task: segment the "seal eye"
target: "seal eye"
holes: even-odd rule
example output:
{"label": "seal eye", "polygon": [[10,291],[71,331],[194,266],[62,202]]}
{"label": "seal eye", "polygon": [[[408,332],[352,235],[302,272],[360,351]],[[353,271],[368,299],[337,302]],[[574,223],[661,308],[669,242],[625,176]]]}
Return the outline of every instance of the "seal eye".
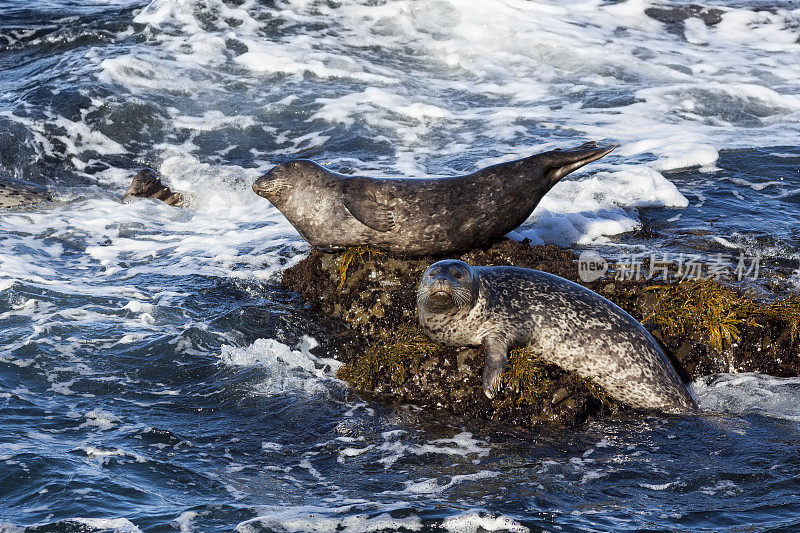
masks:
{"label": "seal eye", "polygon": [[441,269],[439,268],[434,268],[429,271],[428,274],[429,277],[433,277],[437,276],[441,273]]}

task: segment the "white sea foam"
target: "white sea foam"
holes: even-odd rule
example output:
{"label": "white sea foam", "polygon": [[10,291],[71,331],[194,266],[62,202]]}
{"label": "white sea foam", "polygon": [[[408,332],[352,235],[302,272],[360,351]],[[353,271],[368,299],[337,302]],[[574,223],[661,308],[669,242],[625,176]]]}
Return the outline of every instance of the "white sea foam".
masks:
{"label": "white sea foam", "polygon": [[199,515],[199,513],[194,511],[185,511],[179,515],[176,519],[171,522],[170,525],[181,533],[191,533],[198,530],[197,529],[193,522]]}
{"label": "white sea foam", "polygon": [[[43,212],[4,217],[0,221],[0,230],[16,234],[0,253],[0,267],[4,276],[52,287],[66,293],[118,294],[119,288],[97,283],[96,269],[100,268],[107,278],[123,273],[128,276],[144,273],[188,275],[192,274],[269,278],[274,278],[282,268],[299,259],[297,253],[307,248],[298,235],[267,202],[235,205],[238,190],[208,183],[191,187],[199,195],[205,186],[209,192],[216,187],[218,192],[204,195],[194,210],[180,210],[149,200],[119,206],[117,202],[101,199],[89,200]],[[48,251],[36,246],[42,234],[85,245],[86,255],[70,257],[56,268]],[[148,228],[144,230],[142,221],[147,221]]]}
{"label": "white sea foam", "polygon": [[442,528],[451,533],[476,533],[480,531],[501,531],[513,533],[526,533],[531,530],[512,518],[504,515],[498,515],[487,512],[470,511],[459,515],[446,518],[441,525]]}
{"label": "white sea foam", "polygon": [[132,312],[133,313],[150,313],[154,312],[155,308],[152,304],[147,303],[139,301],[130,301],[122,308]]}
{"label": "white sea foam", "polygon": [[134,461],[138,463],[146,463],[151,460],[140,454],[134,453],[118,448],[100,448],[93,446],[85,446],[80,449],[85,453],[88,458],[93,459],[97,461],[104,466],[110,462],[113,457],[116,461],[125,460],[125,459]]}
{"label": "white sea foam", "polygon": [[700,488],[699,491],[710,496],[727,497],[731,497],[741,493],[742,489],[736,485],[736,483],[731,480],[720,480],[711,485],[705,486]]}
{"label": "white sea foam", "polygon": [[85,415],[86,420],[85,425],[88,426],[95,427],[101,430],[108,430],[113,428],[118,425],[121,421],[118,417],[111,412],[100,409],[94,409]]}
{"label": "white sea foam", "polygon": [[542,200],[528,221],[514,232],[519,235],[530,238],[534,244],[552,243],[567,246],[574,243],[584,244],[608,242],[607,236],[633,230],[640,226],[636,207],[687,207],[688,201],[672,183],[665,179],[659,172],[645,166],[625,166],[622,170],[611,172],[605,171],[581,180],[568,180],[558,183]]}
{"label": "white sea foam", "polygon": [[128,519],[124,518],[74,518],[60,522],[67,524],[71,523],[90,528],[90,530],[103,531],[112,531],[116,533],[141,533],[141,529]]}
{"label": "white sea foam", "polygon": [[782,378],[750,373],[741,374],[721,374],[699,378],[690,385],[691,391],[703,410],[720,413],[743,414],[756,413],[800,422],[800,378]]}
{"label": "white sea foam", "polygon": [[753,182],[742,178],[730,177],[728,180],[736,185],[748,187],[756,191],[763,191],[768,188],[781,188],[786,186],[787,182],[774,180],[763,182]]}
{"label": "white sea foam", "polygon": [[398,438],[400,434],[390,432],[383,435],[384,442],[377,446],[377,451],[384,456],[377,460],[386,468],[390,468],[398,461],[408,455],[420,456],[430,454],[436,454],[458,456],[472,459],[473,462],[478,462],[489,453],[490,449],[486,442],[475,438],[468,432],[462,432],[449,439],[438,439],[422,444],[409,444]]}
{"label": "white sea foam", "polygon": [[[236,531],[240,533],[252,533],[263,531],[330,533],[340,532],[347,533],[364,533],[378,531],[396,531],[400,530],[417,531],[423,528],[420,518],[414,515],[397,519],[387,512],[377,513],[366,513],[353,506],[332,507],[312,506],[302,506],[300,507],[284,507],[259,510],[259,516],[236,525]],[[382,507],[376,504],[369,504],[364,507]]]}
{"label": "white sea foam", "polygon": [[246,367],[259,366],[268,370],[268,377],[259,387],[259,393],[274,394],[289,391],[299,391],[314,393],[327,390],[326,383],[334,379],[335,372],[342,364],[333,359],[318,358],[309,351],[318,345],[315,340],[306,335],[296,351],[275,339],[259,339],[250,346],[239,348],[227,345],[221,347],[220,361],[225,365]]}
{"label": "white sea foam", "polygon": [[466,474],[450,476],[445,482],[441,483],[439,479],[433,478],[406,482],[406,489],[399,491],[386,491],[385,494],[410,495],[438,495],[461,483],[496,477],[501,474],[496,471],[481,471],[471,474]]}
{"label": "white sea foam", "polygon": [[[147,28],[147,44],[117,49],[110,57],[93,48],[84,67],[104,82],[115,83],[136,94],[183,93],[201,109],[167,108],[169,140],[157,146],[155,156],[166,181],[196,195],[195,212],[179,215],[166,208],[126,207],[105,220],[113,227],[137,218],[162,229],[159,235],[184,238],[113,237],[107,251],[91,245],[88,252],[112,274],[120,271],[121,254],[129,253],[144,260],[168,255],[176,269],[250,270],[260,277],[273,276],[282,264],[258,268],[260,260],[272,261],[278,247],[292,253],[304,249],[296,233],[266,201],[254,197],[248,186],[261,170],[270,166],[274,153],[265,153],[257,170],[210,162],[200,136],[220,130],[239,132],[256,127],[293,149],[322,148],[345,128],[359,128],[391,148],[389,158],[354,162],[347,153],[329,153],[335,163],[373,168],[378,174],[450,174],[467,169],[448,167],[441,158],[483,161],[493,152],[512,158],[566,144],[550,140],[548,131],[570,130],[575,138],[594,138],[621,143],[607,164],[595,163],[593,181],[568,179],[548,195],[523,234],[538,242],[595,244],[638,226],[637,205],[684,207],[687,201],[662,177],[648,174],[688,167],[714,168],[720,147],[793,145],[799,132],[800,99],[789,84],[800,77],[792,22],[798,12],[779,8],[771,12],[726,8],[720,23],[710,28],[689,18],[684,35],[673,33],[643,12],[651,3],[633,0],[607,5],[591,0],[570,3],[569,8],[544,2],[455,0],[399,1],[384,5],[371,3],[279,2],[277,9],[249,0],[234,6],[220,0],[181,2],[153,0],[133,20]],[[127,153],[127,147],[81,122],[54,115],[36,119],[3,111],[2,116],[27,127],[41,153],[64,157],[81,167],[86,151],[107,155]],[[128,177],[114,167],[96,176],[103,182],[122,187]],[[231,97],[236,86],[236,112],[218,107]],[[307,85],[279,89],[286,75]],[[618,160],[639,162],[641,168],[617,166]],[[98,100],[86,112],[95,112],[105,103]],[[319,80],[337,80],[334,89]],[[217,147],[223,154],[235,145]],[[587,187],[580,201],[571,201]],[[50,134],[52,124],[62,133]]]}
{"label": "white sea foam", "polygon": [[669,483],[657,484],[639,483],[639,486],[650,490],[657,491],[664,491],[676,485],[672,482],[667,482]]}

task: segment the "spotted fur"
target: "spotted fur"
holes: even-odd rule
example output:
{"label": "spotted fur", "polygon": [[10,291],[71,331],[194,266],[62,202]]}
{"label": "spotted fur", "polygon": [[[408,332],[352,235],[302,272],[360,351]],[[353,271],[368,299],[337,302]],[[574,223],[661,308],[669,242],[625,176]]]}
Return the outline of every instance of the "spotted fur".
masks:
{"label": "spotted fur", "polygon": [[[492,399],[499,389],[501,373],[506,369],[508,349],[527,346],[545,360],[593,381],[604,388],[610,396],[635,408],[671,411],[692,411],[697,406],[662,350],[641,324],[616,305],[591,290],[557,276],[535,270],[511,267],[474,267],[460,261],[448,260],[434,263],[423,275],[417,294],[417,310],[420,327],[435,341],[454,346],[483,346],[485,353],[483,384],[486,395]],[[467,287],[472,295],[468,304],[459,305],[451,295]],[[436,294],[437,305],[431,306],[432,294]]]}
{"label": "spotted fur", "polygon": [[46,189],[37,185],[24,181],[8,178],[0,177],[0,208],[12,208],[30,206],[53,201],[52,197]]}

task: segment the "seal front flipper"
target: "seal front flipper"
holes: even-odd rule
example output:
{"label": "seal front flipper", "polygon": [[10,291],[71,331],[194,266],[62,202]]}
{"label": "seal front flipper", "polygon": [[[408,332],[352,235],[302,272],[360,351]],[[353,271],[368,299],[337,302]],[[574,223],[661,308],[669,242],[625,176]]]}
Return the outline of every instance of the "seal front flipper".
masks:
{"label": "seal front flipper", "polygon": [[382,232],[387,232],[395,228],[395,218],[391,207],[386,204],[379,201],[373,192],[364,191],[363,189],[355,190],[351,187],[343,196],[343,203],[346,209],[361,223],[375,230]]}
{"label": "seal front flipper", "polygon": [[508,364],[508,343],[503,339],[499,337],[486,337],[483,341],[484,352],[485,356],[482,380],[484,393],[489,399],[493,399],[499,391],[501,382],[501,376]]}

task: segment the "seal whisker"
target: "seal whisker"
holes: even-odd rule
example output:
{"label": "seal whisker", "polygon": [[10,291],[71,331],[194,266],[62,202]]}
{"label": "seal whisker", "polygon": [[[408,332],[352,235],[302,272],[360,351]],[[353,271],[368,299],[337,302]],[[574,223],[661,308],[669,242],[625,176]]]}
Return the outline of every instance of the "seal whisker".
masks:
{"label": "seal whisker", "polygon": [[429,292],[418,291],[417,296],[417,302],[418,306],[427,307],[429,298]]}
{"label": "seal whisker", "polygon": [[456,286],[453,291],[452,296],[456,304],[460,308],[465,307],[472,299],[472,295],[470,289],[462,286]]}

